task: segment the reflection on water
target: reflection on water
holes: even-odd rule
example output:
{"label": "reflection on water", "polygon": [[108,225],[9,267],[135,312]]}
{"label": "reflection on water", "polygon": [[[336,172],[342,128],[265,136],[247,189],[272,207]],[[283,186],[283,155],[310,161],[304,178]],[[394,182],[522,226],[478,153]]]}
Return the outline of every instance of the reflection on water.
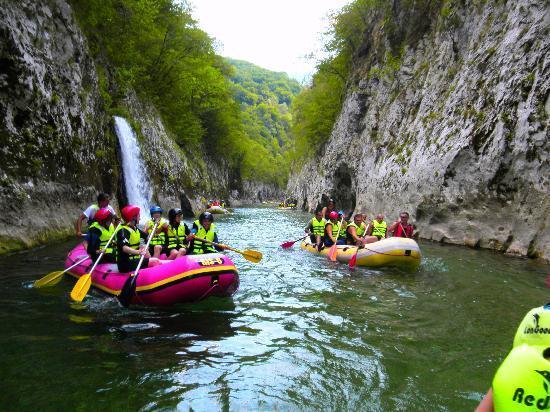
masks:
{"label": "reflection on water", "polygon": [[509,349],[517,325],[527,310],[543,303],[549,294],[544,282],[549,268],[526,260],[507,258],[491,252],[422,243],[424,260],[417,274],[359,268],[350,273],[347,266],[301,251],[297,242],[292,250],[281,250],[279,244],[299,238],[310,216],[300,212],[262,208],[242,209],[229,216],[216,217],[221,240],[240,249],[257,249],[265,255],[260,265],[232,255],[241,275],[241,287],[232,299],[213,298],[195,305],[181,305],[170,308],[120,308],[116,300],[93,291],[81,306],[69,303],[68,293],[75,281],[67,279],[55,287],[36,290],[28,287],[34,279],[62,267],[64,255],[74,243],[60,244],[22,254],[1,257],[0,321],[2,325],[0,363],[4,378],[0,404],[22,410],[33,409],[68,410],[126,409],[239,410],[243,409],[442,410],[472,410],[488,386],[496,367]]}

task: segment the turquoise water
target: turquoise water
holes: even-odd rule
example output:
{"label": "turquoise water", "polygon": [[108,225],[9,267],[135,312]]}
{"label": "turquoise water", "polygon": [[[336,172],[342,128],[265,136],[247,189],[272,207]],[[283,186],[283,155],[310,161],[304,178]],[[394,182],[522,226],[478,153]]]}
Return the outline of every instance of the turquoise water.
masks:
{"label": "turquoise water", "polygon": [[37,290],[29,287],[33,280],[62,267],[64,258],[74,241],[0,258],[0,326],[0,368],[3,378],[0,402],[3,410],[304,410],[424,410],[461,411],[474,409],[489,385],[494,371],[510,347],[517,325],[529,309],[550,301],[550,290],[544,283],[550,267],[527,260],[510,258],[491,252],[421,242],[424,258],[420,270],[414,274],[359,268],[352,272],[344,265],[301,251],[297,243],[289,252],[278,248],[282,242],[299,238],[310,216],[301,212],[259,208],[243,208],[228,216],[216,217],[221,240],[237,248],[261,250],[265,258],[257,265],[232,254],[241,276],[241,286],[232,299],[211,298],[199,304],[166,308],[120,308],[116,301],[93,291],[81,305],[71,304],[68,294],[75,280],[66,279],[54,288]]}

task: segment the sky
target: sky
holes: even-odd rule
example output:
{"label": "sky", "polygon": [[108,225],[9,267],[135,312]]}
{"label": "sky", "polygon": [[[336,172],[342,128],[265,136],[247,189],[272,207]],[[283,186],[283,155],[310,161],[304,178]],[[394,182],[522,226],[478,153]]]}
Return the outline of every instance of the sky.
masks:
{"label": "sky", "polygon": [[315,70],[315,60],[305,58],[312,53],[320,52],[322,45],[322,35],[329,27],[328,13],[339,9],[352,0],[190,0],[194,16],[198,21],[199,27],[216,39],[218,53],[224,56],[247,61],[269,70],[286,72],[292,77],[300,81],[307,79]]}

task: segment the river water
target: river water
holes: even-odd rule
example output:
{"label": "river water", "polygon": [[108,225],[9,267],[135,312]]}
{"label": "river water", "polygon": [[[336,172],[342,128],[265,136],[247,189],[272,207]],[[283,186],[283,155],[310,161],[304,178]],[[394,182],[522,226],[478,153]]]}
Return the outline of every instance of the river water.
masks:
{"label": "river water", "polygon": [[30,288],[31,282],[47,273],[62,268],[64,257],[75,241],[0,258],[1,293],[0,298],[0,370],[3,375],[0,402],[2,410],[222,410],[259,410],[466,411],[475,407],[490,384],[494,371],[510,348],[517,325],[529,309],[549,301],[550,291],[544,283],[550,267],[526,260],[505,257],[492,252],[422,242],[423,266],[414,274],[359,268],[351,273],[347,266],[301,251],[298,243],[289,251],[280,250],[280,243],[300,237],[310,215],[297,211],[283,211],[267,208],[242,208],[227,216],[216,217],[221,240],[235,247],[260,250],[265,256],[260,264],[254,264],[237,255],[231,255],[240,271],[241,287],[231,299],[212,298],[195,305],[181,305],[165,309],[151,308],[122,309],[115,300],[93,291],[81,305],[71,304],[68,294],[75,280],[67,279],[55,287],[38,290]]}

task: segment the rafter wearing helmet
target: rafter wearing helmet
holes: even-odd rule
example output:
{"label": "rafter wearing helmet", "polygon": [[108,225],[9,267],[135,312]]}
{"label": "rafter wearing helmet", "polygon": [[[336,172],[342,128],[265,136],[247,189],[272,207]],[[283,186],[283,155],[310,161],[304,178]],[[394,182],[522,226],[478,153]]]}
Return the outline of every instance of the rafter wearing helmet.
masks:
{"label": "rafter wearing helmet", "polygon": [[148,234],[137,227],[139,222],[140,208],[134,205],[127,205],[120,211],[125,224],[121,226],[116,235],[117,243],[117,259],[118,270],[123,273],[134,271],[138,265],[141,255],[145,256],[141,268],[157,266],[161,262],[156,258],[151,258],[149,252],[141,244],[140,239],[148,239]]}
{"label": "rafter wearing helmet", "polygon": [[182,220],[183,211],[179,208],[169,209],[168,216],[168,222],[166,234],[165,250],[169,260],[177,259],[179,257],[183,256],[187,253],[188,237],[190,235],[190,231],[187,225]]}
{"label": "rafter wearing helmet", "polygon": [[87,251],[94,263],[103,249],[106,249],[102,258],[102,263],[115,263],[116,261],[115,249],[112,245],[106,246],[114,231],[114,227],[112,223],[114,216],[110,209],[103,208],[95,212],[94,220],[89,227],[87,238]]}

